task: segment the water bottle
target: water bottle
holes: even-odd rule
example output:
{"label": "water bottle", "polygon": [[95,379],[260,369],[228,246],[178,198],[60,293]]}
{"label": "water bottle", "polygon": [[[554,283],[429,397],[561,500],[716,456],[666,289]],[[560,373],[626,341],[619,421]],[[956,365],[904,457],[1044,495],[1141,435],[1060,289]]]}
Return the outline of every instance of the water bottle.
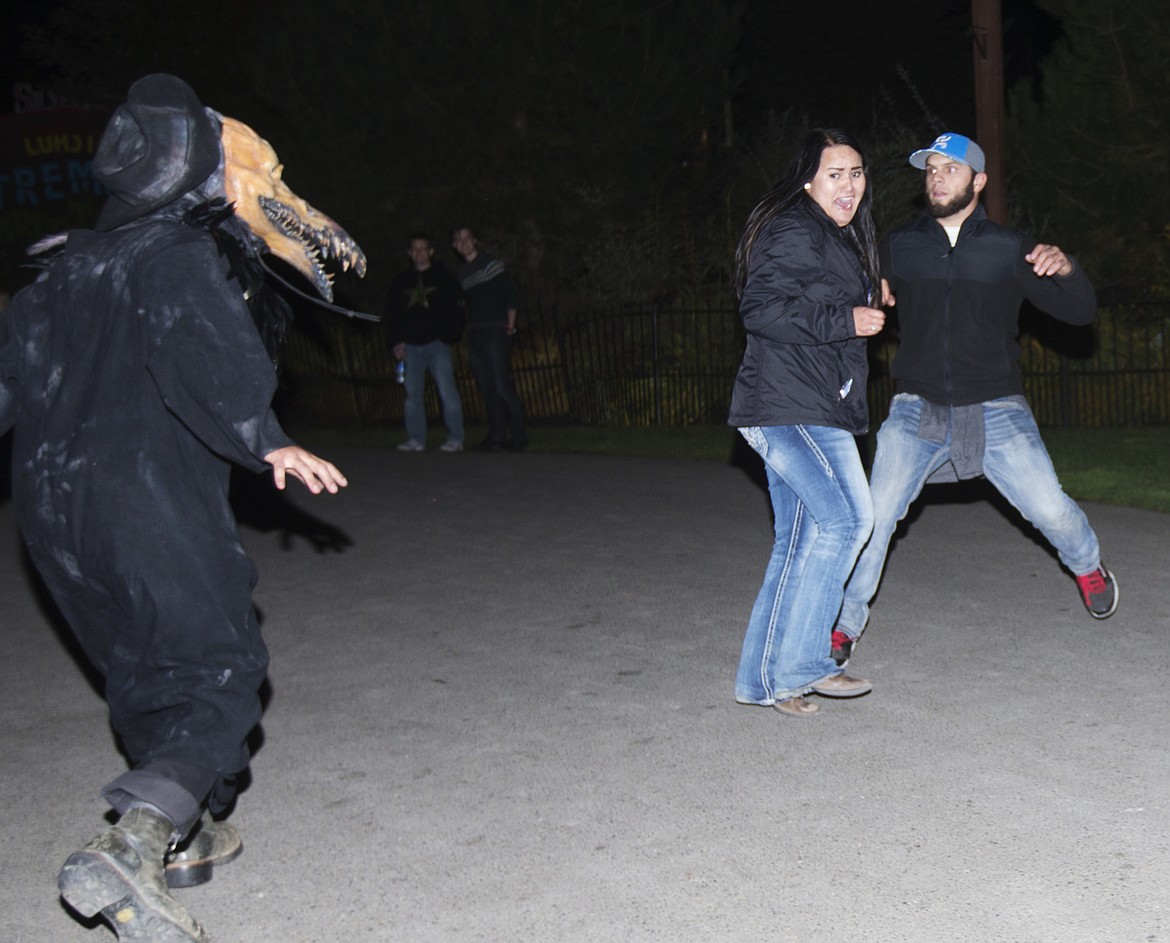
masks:
{"label": "water bottle", "polygon": [[405,380],[405,364],[404,360],[397,360],[395,368],[395,378],[397,383],[402,384]]}

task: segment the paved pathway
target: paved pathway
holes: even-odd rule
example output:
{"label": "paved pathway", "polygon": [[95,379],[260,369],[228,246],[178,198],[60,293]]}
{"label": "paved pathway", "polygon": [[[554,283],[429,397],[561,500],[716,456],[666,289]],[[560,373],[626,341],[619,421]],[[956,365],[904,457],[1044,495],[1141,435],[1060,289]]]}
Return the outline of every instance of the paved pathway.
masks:
{"label": "paved pathway", "polygon": [[[870,941],[877,943],[1132,943],[1170,940],[1170,644],[1169,517],[1124,509],[1088,506],[1124,592],[1118,616],[1099,624],[1084,614],[1071,579],[1008,510],[965,493],[934,492],[894,550],[872,624],[851,667],[876,682],[875,693],[802,721],[732,702],[734,661],[771,542],[767,495],[743,469],[711,463],[522,455],[450,455],[338,450],[352,487],[337,499],[298,495],[282,509],[253,495],[244,539],[262,571],[257,597],[274,662],[254,782],[236,811],[246,853],[206,886],[179,892],[218,943],[354,943],[360,941],[543,943]],[[5,502],[0,507],[4,644],[0,658],[0,746],[5,803],[0,825],[4,938],[19,943],[76,943],[114,939],[103,925],[88,931],[58,903],[53,877],[62,860],[101,825],[100,786],[120,771],[100,701],[38,607]],[[306,533],[323,543],[349,541],[344,552],[317,552]]]}

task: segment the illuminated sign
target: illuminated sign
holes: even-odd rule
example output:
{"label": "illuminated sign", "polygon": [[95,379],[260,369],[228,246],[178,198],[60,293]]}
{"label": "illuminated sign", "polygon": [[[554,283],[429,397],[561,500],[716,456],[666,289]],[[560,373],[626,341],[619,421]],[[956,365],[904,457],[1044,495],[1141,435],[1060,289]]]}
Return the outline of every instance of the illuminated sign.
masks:
{"label": "illuminated sign", "polygon": [[92,227],[107,191],[93,179],[92,166],[93,155],[108,118],[106,113],[89,109],[65,107],[0,116],[0,249],[4,256],[2,270],[6,281],[11,280],[13,270],[21,263],[25,247],[47,234],[66,229]]}

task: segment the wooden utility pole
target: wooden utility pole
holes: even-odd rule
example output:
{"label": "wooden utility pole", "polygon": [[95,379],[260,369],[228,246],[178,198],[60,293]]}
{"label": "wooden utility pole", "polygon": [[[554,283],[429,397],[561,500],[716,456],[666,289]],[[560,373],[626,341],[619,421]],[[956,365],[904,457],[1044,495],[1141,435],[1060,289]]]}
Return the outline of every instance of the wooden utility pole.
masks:
{"label": "wooden utility pole", "polygon": [[1004,115],[1003,54],[1001,0],[972,0],[972,27],[976,116],[976,139],[985,153],[988,182],[983,192],[982,200],[988,214],[994,222],[1007,225],[1007,209],[1005,166],[1003,157]]}

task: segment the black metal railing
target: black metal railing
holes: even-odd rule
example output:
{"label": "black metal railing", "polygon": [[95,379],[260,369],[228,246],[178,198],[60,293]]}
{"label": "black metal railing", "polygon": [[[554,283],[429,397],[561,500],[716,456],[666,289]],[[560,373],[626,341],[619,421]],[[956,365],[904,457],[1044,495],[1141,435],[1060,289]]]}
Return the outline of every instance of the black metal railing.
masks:
{"label": "black metal railing", "polygon": [[[678,425],[725,422],[732,382],[743,348],[743,330],[735,309],[727,306],[623,306],[571,316],[550,304],[525,307],[513,351],[513,370],[520,393],[531,419],[599,425]],[[1039,423],[1045,426],[1107,427],[1170,424],[1170,367],[1165,346],[1170,337],[1170,304],[1141,300],[1110,303],[1090,328],[1071,328],[1039,315],[1024,313],[1021,366],[1026,392]],[[284,409],[311,424],[376,424],[402,421],[402,387],[394,381],[392,353],[379,326],[302,316],[289,336],[283,357]],[[872,423],[884,418],[894,386],[888,370],[897,344],[893,338],[872,343],[869,394]],[[454,348],[456,377],[469,420],[483,420],[483,408],[470,373],[463,343]],[[438,421],[441,409],[433,384],[427,381],[427,414]]]}

